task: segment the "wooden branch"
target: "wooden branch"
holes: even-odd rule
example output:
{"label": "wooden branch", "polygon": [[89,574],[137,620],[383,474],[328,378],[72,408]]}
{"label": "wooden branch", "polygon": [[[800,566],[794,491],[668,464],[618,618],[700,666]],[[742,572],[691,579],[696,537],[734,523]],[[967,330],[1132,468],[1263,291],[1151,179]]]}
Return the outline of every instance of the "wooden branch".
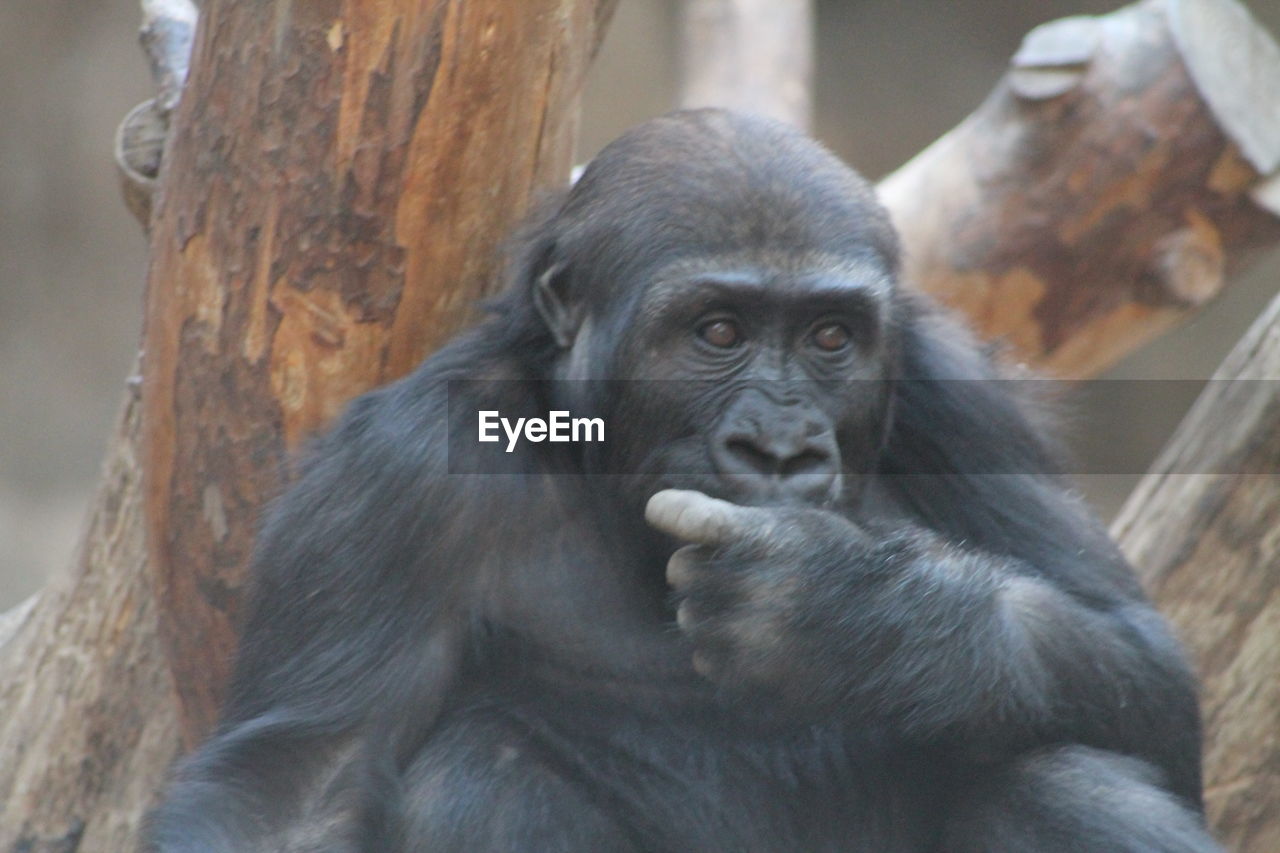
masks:
{"label": "wooden branch", "polygon": [[495,248],[522,215],[536,191],[566,181],[576,129],[576,98],[613,2],[546,0],[408,0],[323,6],[252,0],[214,0],[203,6],[192,69],[165,156],[163,186],[153,224],[145,341],[143,423],[150,553],[159,600],[161,634],[173,668],[187,743],[197,740],[213,723],[231,656],[239,591],[261,506],[279,489],[288,454],[358,393],[405,373],[473,316],[475,300],[495,288]]}
{"label": "wooden branch", "polygon": [[812,0],[683,0],[681,5],[680,50],[682,69],[679,103],[683,108],[718,106],[775,117],[807,130],[812,116],[812,87],[813,17]]}
{"label": "wooden branch", "polygon": [[1146,477],[1140,482],[1111,529],[1160,607],[1177,625],[1202,673],[1206,732],[1206,801],[1211,824],[1228,849],[1240,853],[1273,853],[1280,848],[1280,641],[1280,381],[1280,302],[1277,298],[1228,357]]}
{"label": "wooden branch", "polygon": [[1003,79],[985,103],[964,122],[881,183],[878,189],[903,236],[907,277],[971,318],[984,337],[1007,340],[1017,355],[1065,377],[1095,373],[1208,302],[1262,248],[1280,242],[1280,206],[1267,190],[1280,174],[1280,110],[1270,108],[1280,87],[1280,50],[1236,0],[1149,0],[1105,16],[1068,18],[1039,27],[1028,35]]}
{"label": "wooden branch", "polygon": [[137,396],[129,394],[104,471],[102,483],[74,570],[52,580],[25,614],[0,653],[0,851],[130,851],[140,822],[180,744],[169,669],[156,640],[156,616],[145,564],[140,472],[136,457],[139,427]]}

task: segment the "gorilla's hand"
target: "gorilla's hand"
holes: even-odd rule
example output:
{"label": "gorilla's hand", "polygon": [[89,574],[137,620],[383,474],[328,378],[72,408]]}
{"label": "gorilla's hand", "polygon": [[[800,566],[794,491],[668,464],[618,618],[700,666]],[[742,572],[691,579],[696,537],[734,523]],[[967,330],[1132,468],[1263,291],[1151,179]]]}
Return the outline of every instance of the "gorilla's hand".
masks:
{"label": "gorilla's hand", "polygon": [[[664,490],[650,498],[645,517],[656,528],[692,544],[679,549],[668,561],[667,578],[680,600],[677,621],[694,646],[694,669],[730,693],[775,704],[790,718],[843,716],[890,721],[931,732],[957,724],[973,729],[1008,714],[1034,717],[1044,694],[1045,662],[1037,647],[1037,634],[1082,622],[1061,610],[1074,607],[1063,594],[1016,572],[1013,563],[949,545],[937,535],[916,525],[863,525],[818,508],[742,507],[695,491]],[[1025,697],[1012,686],[1028,684]]]}
{"label": "gorilla's hand", "polygon": [[724,687],[779,692],[803,705],[818,700],[803,673],[814,667],[828,669],[829,619],[849,605],[838,592],[869,562],[874,540],[856,524],[839,515],[815,508],[769,508],[740,506],[693,491],[667,490],[655,494],[646,505],[646,519],[652,526],[690,544],[677,550],[668,561],[667,579],[680,600],[676,621],[694,645],[693,668]]}
{"label": "gorilla's hand", "polygon": [[[652,526],[693,544],[679,549],[668,562],[668,579],[681,599],[677,621],[694,646],[696,669],[730,694],[741,693],[764,709],[774,705],[789,719],[854,719],[891,725],[904,735],[926,739],[950,738],[988,757],[1074,736],[1085,745],[1111,745],[1124,719],[1126,742],[1142,743],[1141,726],[1150,726],[1157,717],[1127,717],[1120,712],[1129,704],[1156,709],[1170,692],[1158,663],[1171,643],[1155,615],[1139,603],[1101,608],[1078,599],[1021,561],[950,543],[935,532],[909,522],[859,524],[819,509],[742,507],[692,491],[662,491],[650,498],[645,515]],[[1063,717],[1063,708],[1082,708],[1076,717]]]}

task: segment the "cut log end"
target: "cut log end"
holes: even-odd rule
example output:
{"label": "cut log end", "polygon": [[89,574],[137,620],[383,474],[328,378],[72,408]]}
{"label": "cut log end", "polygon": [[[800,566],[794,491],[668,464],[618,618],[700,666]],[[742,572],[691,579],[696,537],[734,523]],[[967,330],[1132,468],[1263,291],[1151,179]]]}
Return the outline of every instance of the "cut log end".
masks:
{"label": "cut log end", "polygon": [[1270,175],[1280,169],[1280,109],[1276,108],[1276,99],[1280,89],[1280,45],[1238,0],[1165,0],[1170,30],[1192,80],[1223,130],[1261,175]]}
{"label": "cut log end", "polygon": [[114,157],[120,178],[125,203],[130,212],[146,229],[149,225],[152,199],[154,194],[164,143],[168,129],[167,115],[159,108],[156,99],[151,99],[136,106],[124,118],[117,131],[114,146]]}
{"label": "cut log end", "polygon": [[1041,100],[1056,97],[1071,90],[1082,80],[1086,66],[1098,48],[1099,40],[1098,18],[1090,16],[1074,16],[1053,21],[1035,28],[1025,38],[1010,62],[1009,82],[1014,93],[1027,100]]}

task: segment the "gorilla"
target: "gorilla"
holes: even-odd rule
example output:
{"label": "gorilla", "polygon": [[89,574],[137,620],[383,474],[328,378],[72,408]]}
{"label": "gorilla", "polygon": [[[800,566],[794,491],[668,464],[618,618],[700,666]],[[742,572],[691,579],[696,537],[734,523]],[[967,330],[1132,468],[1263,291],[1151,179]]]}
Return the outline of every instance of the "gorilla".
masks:
{"label": "gorilla", "polygon": [[[506,286],[486,318],[401,380],[360,397],[307,454],[295,483],[270,509],[261,531],[235,671],[217,732],[181,766],[147,833],[154,851],[537,851],[946,851],[1217,851],[1202,821],[1199,715],[1194,683],[1177,643],[1104,530],[1073,493],[1032,399],[1008,382],[969,336],[900,282],[896,234],[868,184],[816,142],[777,122],[715,110],[672,113],[631,130],[597,156],[573,188],[547,204],[512,241]],[[559,411],[601,419],[605,441],[478,441],[479,412],[525,422]]]}

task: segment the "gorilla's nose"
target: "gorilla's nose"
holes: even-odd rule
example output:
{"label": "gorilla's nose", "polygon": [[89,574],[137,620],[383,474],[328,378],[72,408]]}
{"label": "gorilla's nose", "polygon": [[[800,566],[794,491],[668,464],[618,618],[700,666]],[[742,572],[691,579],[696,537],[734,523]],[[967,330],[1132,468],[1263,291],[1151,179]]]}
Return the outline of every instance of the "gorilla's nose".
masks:
{"label": "gorilla's nose", "polygon": [[838,457],[832,432],[826,425],[801,412],[778,411],[768,418],[751,418],[722,433],[713,450],[713,459],[721,474],[736,477],[747,477],[760,480],[759,485],[770,491],[781,490],[792,496],[810,500],[822,500],[828,496],[839,469]]}

